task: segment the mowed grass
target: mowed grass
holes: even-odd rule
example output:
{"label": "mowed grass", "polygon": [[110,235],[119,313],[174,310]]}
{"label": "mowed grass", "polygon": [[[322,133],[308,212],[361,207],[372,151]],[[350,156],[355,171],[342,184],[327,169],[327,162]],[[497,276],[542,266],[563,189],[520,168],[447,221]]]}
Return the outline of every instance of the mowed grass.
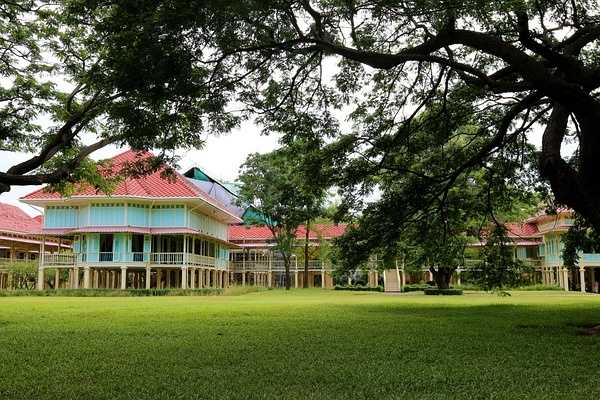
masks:
{"label": "mowed grass", "polygon": [[209,297],[111,298],[0,298],[0,399],[420,399],[594,399],[600,391],[600,338],[577,335],[577,326],[600,322],[600,296],[557,292],[516,292],[510,297],[470,293],[460,297],[436,297],[413,294],[391,296],[379,293],[355,293],[298,289],[289,293],[277,290],[234,296]]}

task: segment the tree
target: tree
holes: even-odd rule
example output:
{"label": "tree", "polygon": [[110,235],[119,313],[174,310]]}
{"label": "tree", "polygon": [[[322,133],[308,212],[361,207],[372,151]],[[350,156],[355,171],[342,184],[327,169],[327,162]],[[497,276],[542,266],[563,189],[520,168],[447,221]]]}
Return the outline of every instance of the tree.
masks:
{"label": "tree", "polygon": [[272,233],[276,246],[284,262],[286,281],[286,289],[290,289],[290,266],[293,249],[296,244],[296,232],[301,224],[314,218],[318,213],[324,200],[325,192],[322,187],[310,185],[302,175],[301,164],[301,158],[298,153],[288,148],[265,154],[251,154],[242,167],[239,179],[241,186],[239,197],[240,201],[253,205],[264,217],[264,223]]}
{"label": "tree", "polygon": [[[361,207],[359,199],[372,190],[374,177],[395,170],[398,175],[420,173],[424,209],[443,197],[467,174],[502,158],[508,162],[534,157],[532,149],[522,145],[528,132],[537,126],[543,128],[542,151],[535,155],[538,172],[548,181],[558,203],[573,207],[595,227],[600,229],[600,182],[595,175],[599,165],[600,136],[595,133],[600,121],[598,43],[600,37],[599,4],[597,0],[568,1],[552,0],[366,1],[299,0],[295,1],[172,1],[168,2],[136,1],[137,13],[131,13],[125,0],[96,3],[82,0],[95,16],[97,7],[107,10],[96,23],[145,37],[157,29],[167,36],[185,33],[174,54],[186,53],[200,65],[210,66],[219,83],[236,90],[229,100],[245,105],[247,112],[260,113],[258,120],[267,127],[318,123],[334,128],[334,110],[347,110],[353,131],[338,134],[329,142],[330,158],[343,180],[337,184],[344,194],[346,209]],[[465,137],[464,146],[445,153],[444,169],[412,171],[399,155],[411,157],[413,137],[421,129],[415,118],[434,100],[445,103],[449,100],[472,106],[478,129]],[[561,156],[562,143],[573,140],[579,147],[573,159]],[[408,214],[395,215],[397,224],[403,224]],[[444,106],[437,109],[441,119],[448,120]],[[127,15],[113,25],[114,15]],[[285,140],[304,134],[289,132]],[[179,77],[193,80],[191,73]]]}
{"label": "tree", "polygon": [[505,288],[515,287],[523,283],[523,277],[525,273],[531,272],[531,268],[527,268],[522,262],[514,257],[514,249],[511,241],[507,236],[507,230],[505,226],[501,225],[494,225],[486,237],[486,243],[481,252],[481,256],[482,262],[477,266],[476,281],[479,286],[485,290],[501,290]]}
{"label": "tree", "polygon": [[[388,150],[388,158],[395,160],[396,168],[390,168],[370,177],[369,181],[363,181],[364,187],[377,187],[380,193],[380,198],[364,207],[353,229],[337,243],[341,249],[341,258],[347,268],[365,261],[373,253],[382,254],[385,260],[400,256],[420,270],[425,266],[429,269],[440,288],[447,288],[455,270],[463,264],[466,247],[470,241],[476,241],[480,232],[489,222],[497,219],[497,212],[507,216],[517,202],[522,207],[536,199],[531,188],[531,160],[526,158],[513,159],[498,155],[476,170],[461,173],[456,179],[456,184],[439,193],[431,192],[431,186],[436,184],[429,176],[438,175],[451,168],[454,161],[472,140],[474,135],[479,129],[470,106],[452,100],[444,103],[431,102],[413,123],[419,127],[410,137],[411,152],[405,152],[401,147],[396,151]],[[351,174],[338,178],[337,182],[356,184],[355,175],[369,168],[370,162],[363,159],[352,160]],[[356,208],[362,199],[346,197],[345,207]],[[447,118],[440,118],[440,108],[444,109]],[[522,143],[524,154],[528,154],[526,145]]]}
{"label": "tree", "polygon": [[[203,142],[203,134],[230,129],[238,119],[223,111],[227,89],[216,84],[208,87],[201,79],[209,73],[206,68],[194,64],[187,53],[177,52],[183,33],[164,35],[159,26],[142,36],[136,36],[134,31],[111,29],[130,12],[135,12],[133,5],[117,15],[111,15],[111,27],[104,25],[107,9],[99,7],[92,10],[75,1],[52,2],[29,0],[16,0],[0,3],[0,150],[30,153],[30,158],[12,166],[0,174],[0,193],[8,191],[12,185],[35,185],[47,183],[63,188],[68,182],[85,181],[96,186],[102,186],[102,176],[87,157],[95,151],[110,144],[144,150],[155,148],[160,150],[157,159],[143,161],[129,169],[132,174],[156,170],[164,160],[175,161],[172,151],[178,148],[199,147]],[[193,75],[196,79],[174,79]]]}
{"label": "tree", "polygon": [[575,215],[573,224],[562,238],[564,245],[562,256],[564,265],[570,269],[574,277],[578,276],[577,269],[579,262],[581,253],[596,253],[600,252],[600,235],[585,219],[578,215]]}

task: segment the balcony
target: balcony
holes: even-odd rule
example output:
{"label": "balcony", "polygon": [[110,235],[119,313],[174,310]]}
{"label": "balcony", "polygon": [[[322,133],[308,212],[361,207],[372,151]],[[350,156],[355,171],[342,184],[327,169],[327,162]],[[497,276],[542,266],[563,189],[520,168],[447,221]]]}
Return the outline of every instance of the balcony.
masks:
{"label": "balcony", "polygon": [[44,254],[44,259],[43,264],[47,267],[53,267],[83,265],[114,266],[121,265],[136,265],[145,266],[148,264],[152,266],[180,266],[184,265],[208,268],[227,269],[228,265],[228,261],[219,259],[212,257],[180,252],[162,253],[146,253],[138,252],[128,253],[106,252],[88,252],[84,253],[64,253]]}
{"label": "balcony", "polygon": [[[230,261],[230,268],[236,272],[265,272],[269,271],[276,272],[281,272],[285,271],[285,266],[283,260],[270,260],[267,259],[263,260],[232,261]],[[308,267],[309,271],[320,271],[323,269],[329,270],[329,268],[319,260],[309,260],[309,264]],[[291,260],[290,267],[290,271],[304,271],[304,262],[296,260],[295,258]]]}
{"label": "balcony", "polygon": [[596,266],[596,265],[600,265],[600,254],[592,253],[581,253],[580,256],[579,264],[582,265],[591,265],[589,264]]}

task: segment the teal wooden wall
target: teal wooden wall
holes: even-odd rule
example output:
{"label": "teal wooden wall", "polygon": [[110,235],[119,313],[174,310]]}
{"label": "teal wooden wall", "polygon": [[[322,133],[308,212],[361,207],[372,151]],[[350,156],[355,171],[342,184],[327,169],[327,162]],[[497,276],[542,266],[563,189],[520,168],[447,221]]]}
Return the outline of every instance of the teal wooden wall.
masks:
{"label": "teal wooden wall", "polygon": [[227,225],[220,222],[202,214],[198,213],[192,210],[189,214],[189,227],[193,229],[199,230],[200,232],[223,240],[227,240],[228,229]]}
{"label": "teal wooden wall", "polygon": [[151,209],[150,224],[153,227],[185,227],[186,213],[185,209],[183,205],[156,205]]}
{"label": "teal wooden wall", "polygon": [[125,219],[125,203],[94,203],[91,205],[89,226],[109,226],[124,225]]}
{"label": "teal wooden wall", "polygon": [[44,226],[48,228],[70,228],[78,226],[79,215],[79,211],[78,207],[74,206],[48,206],[45,211]]}
{"label": "teal wooden wall", "polygon": [[199,231],[204,234],[223,240],[227,240],[228,232],[228,225],[197,211],[192,211],[181,204],[164,204],[151,206],[147,204],[116,202],[96,202],[88,205],[78,206],[50,206],[46,207],[45,228],[67,228],[105,226],[157,227],[163,228],[174,227],[188,227]]}
{"label": "teal wooden wall", "polygon": [[138,204],[132,203],[128,203],[127,214],[127,225],[131,226],[142,227],[149,227],[149,209],[150,211],[149,205]]}

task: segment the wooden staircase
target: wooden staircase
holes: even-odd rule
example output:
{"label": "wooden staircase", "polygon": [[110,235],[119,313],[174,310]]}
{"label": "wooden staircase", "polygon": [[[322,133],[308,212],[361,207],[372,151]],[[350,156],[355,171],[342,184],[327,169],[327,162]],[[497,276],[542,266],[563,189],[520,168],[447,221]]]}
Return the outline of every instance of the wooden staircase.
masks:
{"label": "wooden staircase", "polygon": [[384,271],[384,292],[400,292],[402,288],[401,283],[400,272],[396,269],[388,269]]}

